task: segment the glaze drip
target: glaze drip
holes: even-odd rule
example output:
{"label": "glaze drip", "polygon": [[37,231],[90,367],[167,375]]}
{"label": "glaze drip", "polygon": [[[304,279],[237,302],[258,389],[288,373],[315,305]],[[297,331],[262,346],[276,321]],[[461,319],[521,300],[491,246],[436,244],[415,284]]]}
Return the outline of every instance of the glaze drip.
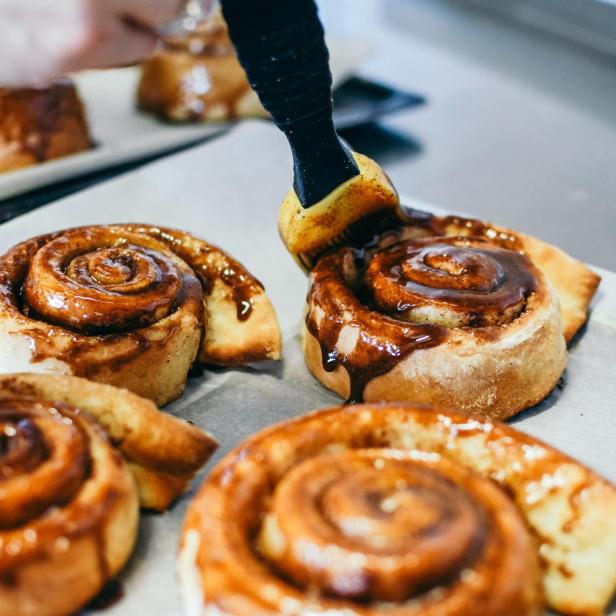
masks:
{"label": "glaze drip", "polygon": [[[414,350],[435,346],[446,338],[446,330],[438,326],[412,324],[382,314],[363,304],[356,296],[345,278],[343,262],[355,256],[349,252],[340,252],[322,258],[312,273],[308,302],[310,309],[306,317],[307,330],[320,342],[323,368],[330,373],[340,365],[349,373],[350,389],[349,401],[358,403],[362,400],[364,387],[374,377],[388,372],[402,359]],[[341,340],[341,335],[346,336],[346,342]]]}
{"label": "glaze drip", "polygon": [[351,229],[348,247],[323,255],[311,273],[306,329],[320,344],[323,369],[328,373],[342,365],[350,377],[349,402],[362,401],[365,385],[374,378],[388,372],[413,351],[436,346],[444,342],[453,328],[471,328],[479,334],[494,335],[497,327],[505,326],[523,313],[529,296],[535,291],[538,272],[528,258],[519,252],[520,242],[515,236],[498,232],[488,224],[458,217],[439,218],[412,210],[404,221],[388,215],[377,218],[370,224],[363,222]]}
{"label": "glaze drip", "polygon": [[196,321],[204,339],[209,298],[215,294],[217,305],[233,302],[238,323],[247,321],[253,314],[256,296],[263,293],[263,287],[241,264],[214,246],[183,232],[147,225],[128,224],[77,228],[34,238],[16,246],[0,258],[0,306],[22,325],[20,332],[31,341],[32,361],[39,362],[52,358],[70,363],[74,375],[91,378],[103,370],[116,371],[146,352],[156,353],[186,329],[185,314]]}

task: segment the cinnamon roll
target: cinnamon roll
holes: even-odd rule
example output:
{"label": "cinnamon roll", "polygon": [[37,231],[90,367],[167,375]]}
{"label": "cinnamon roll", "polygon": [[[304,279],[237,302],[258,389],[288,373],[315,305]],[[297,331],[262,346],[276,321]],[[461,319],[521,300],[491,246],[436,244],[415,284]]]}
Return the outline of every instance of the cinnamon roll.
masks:
{"label": "cinnamon roll", "polygon": [[34,238],[17,245],[0,258],[0,373],[23,371],[70,374],[126,388],[161,405],[178,397],[184,389],[188,371],[195,361],[226,366],[280,357],[281,337],[274,310],[258,281],[241,265],[219,249],[187,233],[148,225],[127,224],[75,228]]}
{"label": "cinnamon roll", "polygon": [[13,88],[0,88],[0,172],[12,170],[83,151],[92,147],[83,105],[74,85],[69,80],[58,80],[50,85],[43,87]]}
{"label": "cinnamon roll", "polygon": [[423,407],[362,405],[325,410],[268,428],[242,444],[216,466],[189,507],[182,536],[178,565],[188,614],[214,614],[218,616],[331,615],[512,616],[542,615],[546,605],[566,615],[601,614],[616,587],[616,489],[585,467],[548,446],[505,425]]}
{"label": "cinnamon roll", "polygon": [[399,230],[403,237],[432,236],[474,236],[526,254],[548,279],[559,297],[563,331],[566,341],[570,342],[587,320],[589,305],[600,283],[601,277],[583,263],[570,256],[560,249],[539,239],[489,222],[457,216],[436,216],[417,210],[406,210],[404,224]]}
{"label": "cinnamon roll", "polygon": [[39,400],[65,405],[93,417],[107,433],[113,444],[122,453],[135,480],[141,506],[148,509],[163,511],[185,490],[196,473],[209,459],[217,447],[217,442],[211,435],[188,423],[158,410],[153,403],[129,392],[76,377],[39,374],[9,374],[0,376],[0,398]]}
{"label": "cinnamon roll", "polygon": [[106,434],[91,416],[79,407],[38,395],[36,389],[29,390],[26,382],[21,394],[0,385],[0,613],[13,616],[55,616],[74,613],[93,597],[122,567],[132,551],[136,538],[138,519],[138,499],[134,481],[127,465]]}
{"label": "cinnamon roll", "polygon": [[137,98],[139,108],[166,120],[177,121],[223,121],[246,117],[267,117],[256,94],[251,88],[246,75],[237,58],[236,53],[227,31],[227,27],[221,14],[217,12],[196,31],[183,37],[171,37],[162,41],[161,48],[143,63]]}
{"label": "cinnamon roll", "polygon": [[[303,340],[306,363],[313,374],[325,385],[351,401],[383,401],[403,400],[441,405],[504,419],[540,401],[552,390],[566,366],[565,334],[569,340],[585,319],[587,306],[599,280],[589,269],[554,248],[530,238],[477,221],[455,217],[439,218],[416,212],[406,222],[380,217],[376,223],[384,226],[377,234],[372,223],[353,231],[351,244],[321,256],[311,273]],[[582,297],[570,283],[573,278],[587,289]]]}

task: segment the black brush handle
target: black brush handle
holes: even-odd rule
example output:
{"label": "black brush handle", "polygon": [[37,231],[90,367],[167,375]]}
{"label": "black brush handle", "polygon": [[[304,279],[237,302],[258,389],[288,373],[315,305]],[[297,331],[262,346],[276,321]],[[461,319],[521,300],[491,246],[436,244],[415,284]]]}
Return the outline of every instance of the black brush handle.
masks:
{"label": "black brush handle", "polygon": [[229,28],[229,33],[251,84],[274,121],[287,137],[293,154],[294,164],[294,188],[304,208],[315,204],[344,182],[360,173],[349,151],[342,145],[335,131],[332,116],[332,80],[323,29],[314,0],[222,0],[223,13]]}

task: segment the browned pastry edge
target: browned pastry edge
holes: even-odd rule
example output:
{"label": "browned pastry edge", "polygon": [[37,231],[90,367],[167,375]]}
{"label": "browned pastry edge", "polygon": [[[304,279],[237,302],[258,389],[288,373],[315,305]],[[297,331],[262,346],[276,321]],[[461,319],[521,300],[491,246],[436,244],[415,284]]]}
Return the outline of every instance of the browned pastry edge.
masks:
{"label": "browned pastry edge", "polygon": [[523,234],[518,234],[523,243],[523,249],[528,255],[541,269],[557,291],[560,301],[564,335],[567,342],[570,342],[588,318],[588,309],[601,281],[601,277],[582,262],[570,256],[558,248],[531,236]]}
{"label": "browned pastry edge", "polygon": [[72,614],[98,593],[105,583],[116,575],[129,557],[136,539],[138,519],[138,499],[135,483],[122,457],[93,418],[72,405],[37,397],[33,398],[7,389],[0,389],[0,420],[2,443],[0,450],[0,485],[2,489],[2,506],[0,510],[0,613],[15,616],[55,616]]}
{"label": "browned pastry edge", "polygon": [[217,442],[210,434],[182,420],[158,410],[153,403],[127,391],[75,377],[66,376],[26,374],[0,375],[0,395],[9,394],[67,403],[92,415],[103,427],[127,460],[136,480],[142,507],[163,511],[185,490],[196,473],[208,460],[217,447]]}
{"label": "browned pastry edge", "polygon": [[0,331],[6,356],[0,356],[0,372],[27,371],[66,373],[129,389],[162,405],[178,397],[184,389],[188,372],[195,360],[218,365],[238,365],[244,362],[279,358],[281,353],[281,335],[274,309],[258,281],[238,262],[218,248],[185,232],[149,225],[126,224],[81,227],[36,237],[16,245],[0,258]]}

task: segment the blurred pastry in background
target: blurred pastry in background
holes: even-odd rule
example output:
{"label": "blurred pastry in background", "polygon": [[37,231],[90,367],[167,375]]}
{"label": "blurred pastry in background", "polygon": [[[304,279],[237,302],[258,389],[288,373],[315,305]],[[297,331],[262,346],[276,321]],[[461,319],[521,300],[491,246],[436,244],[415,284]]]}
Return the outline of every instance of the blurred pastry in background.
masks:
{"label": "blurred pastry in background", "polygon": [[161,46],[142,66],[142,72],[137,95],[139,108],[170,121],[223,121],[244,117],[267,117],[238,60],[221,13],[217,12],[194,32],[182,37],[171,37],[164,40]]}
{"label": "blurred pastry in background", "polygon": [[32,165],[41,162],[62,157],[89,149],[92,145],[83,104],[73,83],[69,80],[58,80],[45,87],[0,88],[0,173]]}

